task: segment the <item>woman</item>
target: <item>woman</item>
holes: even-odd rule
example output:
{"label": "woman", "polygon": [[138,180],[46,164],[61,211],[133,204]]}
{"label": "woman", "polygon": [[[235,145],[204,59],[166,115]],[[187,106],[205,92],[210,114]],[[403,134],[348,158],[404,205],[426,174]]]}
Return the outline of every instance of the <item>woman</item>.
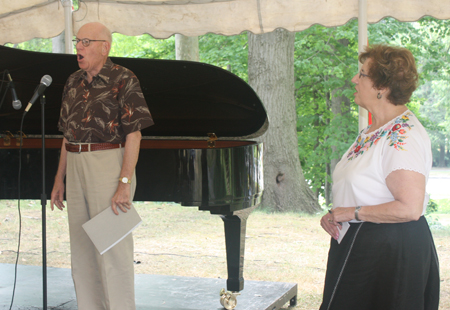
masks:
{"label": "woman", "polygon": [[[352,82],[356,84],[355,103],[372,113],[372,125],[361,131],[355,142],[338,163],[333,174],[333,210],[321,218],[321,225],[332,237],[328,260],[323,300],[320,310],[336,309],[381,310],[402,310],[439,309],[439,267],[433,239],[424,215],[429,198],[425,191],[432,162],[430,141],[425,130],[413,113],[405,106],[417,86],[418,76],[413,56],[409,50],[383,45],[369,47],[359,57],[362,67],[360,72],[353,77]],[[351,226],[345,231],[346,222]]]}

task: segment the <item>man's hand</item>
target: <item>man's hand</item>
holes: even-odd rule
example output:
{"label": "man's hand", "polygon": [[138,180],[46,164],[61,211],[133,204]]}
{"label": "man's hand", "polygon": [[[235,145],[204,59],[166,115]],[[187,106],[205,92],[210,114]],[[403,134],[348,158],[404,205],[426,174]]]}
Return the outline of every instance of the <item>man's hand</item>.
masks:
{"label": "man's hand", "polygon": [[[122,167],[119,177],[127,177],[132,179],[135,169],[139,154],[140,147],[141,133],[139,130],[134,132],[130,133],[126,136],[126,141],[123,160]],[[117,215],[119,215],[117,208],[119,208],[124,212],[131,208],[132,201],[131,192],[131,184],[119,182],[119,184],[115,193],[111,201],[111,205],[113,212]]]}
{"label": "man's hand", "polygon": [[64,195],[64,185],[63,181],[59,181],[55,180],[55,181],[51,195],[51,209],[53,212],[55,204],[58,209],[62,210],[66,207],[63,203]]}
{"label": "man's hand", "polygon": [[131,186],[132,185],[119,182],[119,184],[115,194],[114,195],[111,201],[111,207],[113,211],[116,215],[119,215],[117,208],[120,208],[122,212],[126,213],[128,208],[129,210],[131,207],[131,203],[130,199],[131,193]]}
{"label": "man's hand", "polygon": [[65,207],[63,203],[64,195],[64,180],[66,172],[67,160],[67,152],[65,148],[65,143],[69,143],[68,142],[67,138],[63,138],[61,149],[59,165],[58,166],[58,170],[56,175],[54,184],[51,195],[51,210],[54,211],[54,204],[58,209],[63,210]]}

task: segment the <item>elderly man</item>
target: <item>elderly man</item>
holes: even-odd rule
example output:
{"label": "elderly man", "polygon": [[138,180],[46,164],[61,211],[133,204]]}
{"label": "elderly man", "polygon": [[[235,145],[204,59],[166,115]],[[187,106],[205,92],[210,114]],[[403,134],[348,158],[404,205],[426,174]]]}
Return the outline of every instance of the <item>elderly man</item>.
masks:
{"label": "elderly man", "polygon": [[80,69],[69,77],[64,88],[60,118],[58,125],[64,136],[59,164],[51,197],[51,209],[55,206],[63,211],[64,178],[66,178],[67,201],[70,234],[72,265],[72,273],[77,297],[78,309],[84,310],[111,309],[135,309],[134,284],[133,239],[131,234],[103,255],[99,253],[81,226],[97,214],[109,207],[119,216],[118,207],[124,212],[130,208],[136,186],[135,169],[138,158],[141,136],[140,130],[152,125],[153,121],[140,87],[137,77],[129,70],[113,63],[108,57],[112,42],[111,32],[101,23],[88,23],[81,27],[76,38],[77,59]]}

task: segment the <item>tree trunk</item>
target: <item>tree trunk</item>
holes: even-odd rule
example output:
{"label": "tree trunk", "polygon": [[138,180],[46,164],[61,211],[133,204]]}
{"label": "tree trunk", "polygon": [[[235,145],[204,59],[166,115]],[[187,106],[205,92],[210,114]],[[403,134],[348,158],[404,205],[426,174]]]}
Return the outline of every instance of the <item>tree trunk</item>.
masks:
{"label": "tree trunk", "polygon": [[305,180],[299,160],[296,126],[296,113],[294,93],[294,33],[280,29],[270,33],[258,35],[248,33],[249,54],[248,59],[249,83],[255,90],[263,102],[268,114],[270,124],[268,130],[259,140],[264,143],[264,185],[265,189],[261,205],[265,209],[273,211],[304,211],[312,214],[321,208]]}
{"label": "tree trunk", "polygon": [[180,34],[176,34],[175,36],[176,56],[176,60],[180,60],[199,61],[199,52],[198,37],[188,37]]}

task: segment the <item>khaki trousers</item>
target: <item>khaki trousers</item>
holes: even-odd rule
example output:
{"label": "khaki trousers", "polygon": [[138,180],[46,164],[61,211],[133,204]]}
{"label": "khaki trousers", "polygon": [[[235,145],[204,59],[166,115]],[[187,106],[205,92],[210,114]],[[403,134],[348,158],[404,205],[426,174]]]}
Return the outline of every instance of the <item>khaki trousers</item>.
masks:
{"label": "khaki trousers", "polygon": [[[71,250],[72,278],[73,277],[79,310],[135,310],[134,279],[134,253],[133,236],[129,235],[111,249],[101,256],[81,226],[97,214],[109,207],[118,185],[124,152],[124,148],[116,149],[77,153],[68,152],[67,157],[66,189],[69,223]],[[134,195],[136,184],[136,179],[134,174],[131,185],[131,200]]]}

